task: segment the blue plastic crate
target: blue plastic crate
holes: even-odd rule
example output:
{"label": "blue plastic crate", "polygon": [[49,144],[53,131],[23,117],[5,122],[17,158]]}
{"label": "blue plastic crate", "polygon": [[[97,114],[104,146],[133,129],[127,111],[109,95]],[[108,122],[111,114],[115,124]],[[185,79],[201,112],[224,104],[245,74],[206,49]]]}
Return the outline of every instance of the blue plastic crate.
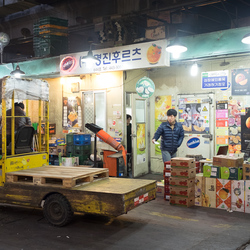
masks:
{"label": "blue plastic crate", "polygon": [[91,143],[91,135],[89,134],[74,134],[73,138],[74,144],[75,145],[90,145]]}

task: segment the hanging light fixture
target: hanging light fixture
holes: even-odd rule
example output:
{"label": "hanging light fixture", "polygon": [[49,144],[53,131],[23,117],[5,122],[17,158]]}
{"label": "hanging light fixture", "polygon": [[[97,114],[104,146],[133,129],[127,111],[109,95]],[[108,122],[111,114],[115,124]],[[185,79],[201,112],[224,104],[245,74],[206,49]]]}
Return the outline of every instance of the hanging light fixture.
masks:
{"label": "hanging light fixture", "polygon": [[187,52],[187,47],[180,43],[177,38],[176,38],[172,44],[170,44],[166,47],[166,51],[172,54],[173,58],[178,59],[181,53],[185,52],[186,50]]}
{"label": "hanging light fixture", "polygon": [[23,75],[25,75],[25,72],[21,70],[20,69],[19,65],[17,63],[16,69],[11,72],[10,74],[17,78],[19,78]]}
{"label": "hanging light fixture", "polygon": [[250,33],[246,34],[242,39],[241,42],[245,44],[250,44]]}
{"label": "hanging light fixture", "polygon": [[87,56],[83,57],[82,56],[81,62],[89,64],[89,63],[92,64],[96,62],[99,62],[99,59],[94,56],[92,50],[92,42],[90,45],[90,50],[88,52]]}

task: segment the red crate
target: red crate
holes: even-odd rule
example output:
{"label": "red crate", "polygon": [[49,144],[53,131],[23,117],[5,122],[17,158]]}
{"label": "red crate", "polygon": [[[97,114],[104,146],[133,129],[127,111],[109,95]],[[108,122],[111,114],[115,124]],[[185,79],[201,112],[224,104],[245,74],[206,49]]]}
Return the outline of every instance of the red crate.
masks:
{"label": "red crate", "polygon": [[165,200],[169,201],[170,199],[170,195],[165,193],[164,194],[164,200]]}
{"label": "red crate", "polygon": [[164,168],[163,175],[164,178],[171,177],[171,169],[167,169],[165,170]]}
{"label": "red crate", "polygon": [[166,161],[168,162],[164,162],[164,170],[169,169],[171,169],[171,164],[170,166],[171,161]]}
{"label": "red crate", "polygon": [[200,171],[200,162],[198,161],[195,162],[196,168],[195,166],[196,170],[196,173],[199,173]]}
{"label": "red crate", "polygon": [[164,183],[165,185],[169,185],[170,183],[170,177],[164,177]]}

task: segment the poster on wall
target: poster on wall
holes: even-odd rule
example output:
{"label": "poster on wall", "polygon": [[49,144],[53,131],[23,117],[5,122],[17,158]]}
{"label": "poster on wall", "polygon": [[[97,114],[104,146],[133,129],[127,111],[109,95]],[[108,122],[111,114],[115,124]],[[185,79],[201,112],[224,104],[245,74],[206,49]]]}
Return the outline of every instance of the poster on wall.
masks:
{"label": "poster on wall", "polygon": [[246,161],[249,157],[250,159],[250,108],[246,108],[246,114],[241,116],[241,151],[245,153],[244,156],[244,157]]}
{"label": "poster on wall", "polygon": [[250,70],[249,68],[244,68],[246,69],[234,69],[233,68],[231,77],[232,81],[232,95],[249,95],[250,93],[250,78],[249,74]]}
{"label": "poster on wall", "polygon": [[146,161],[146,137],[145,135],[146,131],[145,127],[145,123],[137,123],[136,127],[137,143],[137,164],[138,164],[142,163]]}
{"label": "poster on wall", "polygon": [[63,127],[65,127],[69,129],[72,128],[78,128],[82,126],[81,104],[81,101],[79,97],[73,97],[67,98],[69,97],[63,97]]}
{"label": "poster on wall", "polygon": [[241,101],[237,100],[233,100],[229,101],[229,111],[228,109],[229,115],[228,123],[229,127],[229,153],[233,154],[236,153],[240,153],[241,151],[241,115],[242,105]]}
{"label": "poster on wall", "polygon": [[205,133],[209,133],[209,104],[207,103],[193,103],[181,102],[180,100],[179,109],[179,121],[182,125],[185,132],[196,133],[202,134]]}
{"label": "poster on wall", "polygon": [[226,100],[222,100],[220,101],[216,101],[216,142],[217,148],[222,145],[228,145],[228,139],[229,141],[228,132],[228,101]]}
{"label": "poster on wall", "polygon": [[[167,112],[169,108],[170,110],[172,103],[171,97],[170,95],[168,96],[156,96],[155,99],[155,132],[162,122],[166,122],[167,120]],[[161,138],[158,139],[159,144],[155,144],[155,153],[156,155],[160,155],[161,153],[160,144]]]}

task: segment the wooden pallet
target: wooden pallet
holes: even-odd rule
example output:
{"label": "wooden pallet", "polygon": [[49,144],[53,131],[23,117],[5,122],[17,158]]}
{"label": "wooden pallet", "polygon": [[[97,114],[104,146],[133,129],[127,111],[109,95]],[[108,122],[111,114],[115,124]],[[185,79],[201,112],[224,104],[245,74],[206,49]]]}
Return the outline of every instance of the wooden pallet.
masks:
{"label": "wooden pallet", "polygon": [[12,172],[6,173],[6,183],[17,183],[37,185],[61,186],[66,188],[70,188],[75,186],[84,184],[89,183],[94,181],[108,178],[109,174],[108,169],[93,168],[77,167],[55,166],[45,166],[41,167]]}

